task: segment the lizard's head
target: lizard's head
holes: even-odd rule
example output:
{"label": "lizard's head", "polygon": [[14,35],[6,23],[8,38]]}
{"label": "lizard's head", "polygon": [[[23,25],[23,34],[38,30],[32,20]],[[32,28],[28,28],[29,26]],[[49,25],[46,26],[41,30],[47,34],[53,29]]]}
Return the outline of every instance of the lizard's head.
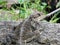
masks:
{"label": "lizard's head", "polygon": [[45,14],[43,14],[43,13],[36,10],[34,10],[30,17],[34,19],[35,19]]}

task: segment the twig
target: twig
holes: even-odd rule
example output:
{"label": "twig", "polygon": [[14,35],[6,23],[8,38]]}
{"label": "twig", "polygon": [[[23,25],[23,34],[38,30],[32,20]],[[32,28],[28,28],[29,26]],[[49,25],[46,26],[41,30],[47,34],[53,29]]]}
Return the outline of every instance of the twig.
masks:
{"label": "twig", "polygon": [[57,9],[50,13],[45,16],[48,17],[57,12],[60,11],[60,8]]}
{"label": "twig", "polygon": [[47,14],[48,15],[43,15],[37,18],[38,21],[45,19],[45,18],[50,16],[59,11],[60,11],[60,8],[57,9],[52,12]]}

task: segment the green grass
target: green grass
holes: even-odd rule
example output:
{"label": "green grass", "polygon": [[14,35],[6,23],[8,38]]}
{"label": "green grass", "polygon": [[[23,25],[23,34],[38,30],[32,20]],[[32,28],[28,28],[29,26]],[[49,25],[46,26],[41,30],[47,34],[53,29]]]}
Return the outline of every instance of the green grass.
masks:
{"label": "green grass", "polygon": [[[6,15],[5,13],[4,18],[1,18],[0,16],[0,20],[15,20],[24,19],[28,17],[33,11],[33,10],[37,10],[42,12],[46,14],[48,13],[45,9],[48,7],[50,7],[46,5],[48,4],[42,2],[42,4],[40,0],[34,0],[34,2],[31,1],[33,0],[18,0],[18,1],[20,5],[20,7],[18,7],[16,6],[19,11],[19,13],[17,14],[13,11],[17,10],[12,7],[10,8],[13,10],[11,10],[7,9],[6,4],[8,2],[5,2],[2,0],[0,1],[0,5],[5,5],[3,9],[4,10],[8,11],[9,10],[10,13],[12,14],[10,18],[7,13]],[[52,18],[49,22],[51,22],[56,23],[60,18],[55,17],[60,13],[58,11]],[[59,4],[59,3],[58,2],[58,4]],[[57,6],[58,6],[58,5],[57,4]]]}

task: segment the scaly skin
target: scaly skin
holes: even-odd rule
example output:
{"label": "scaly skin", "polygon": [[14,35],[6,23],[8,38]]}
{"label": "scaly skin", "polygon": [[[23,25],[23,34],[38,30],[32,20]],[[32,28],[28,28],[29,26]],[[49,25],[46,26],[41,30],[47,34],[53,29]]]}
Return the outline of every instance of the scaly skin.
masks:
{"label": "scaly skin", "polygon": [[[24,21],[21,26],[20,31],[21,29],[20,34],[20,42],[21,44],[20,45],[23,43],[21,42],[28,42],[38,37],[38,36],[40,32],[40,30],[39,32],[40,28],[39,30],[31,25],[33,24],[31,23],[36,23],[34,20],[34,19],[39,17],[40,15],[41,17],[41,13],[37,11],[35,12],[26,19]],[[37,22],[37,24],[38,24],[38,23]]]}

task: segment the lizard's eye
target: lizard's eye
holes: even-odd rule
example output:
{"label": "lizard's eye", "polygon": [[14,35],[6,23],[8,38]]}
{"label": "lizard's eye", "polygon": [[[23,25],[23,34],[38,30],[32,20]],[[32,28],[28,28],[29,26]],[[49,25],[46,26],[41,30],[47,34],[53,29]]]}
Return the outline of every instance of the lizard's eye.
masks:
{"label": "lizard's eye", "polygon": [[41,16],[39,13],[36,15]]}

